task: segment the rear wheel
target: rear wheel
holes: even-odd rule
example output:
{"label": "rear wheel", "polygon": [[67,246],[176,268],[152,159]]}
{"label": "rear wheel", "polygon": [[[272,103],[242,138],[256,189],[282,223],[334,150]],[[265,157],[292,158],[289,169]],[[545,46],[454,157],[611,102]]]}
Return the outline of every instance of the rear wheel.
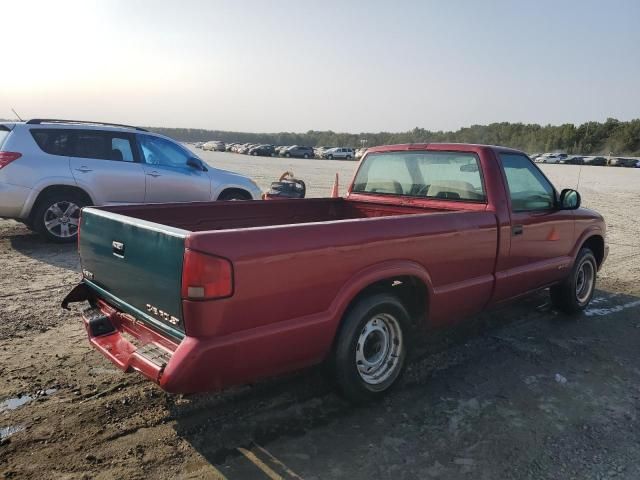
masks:
{"label": "rear wheel", "polygon": [[385,293],[378,293],[360,300],[347,314],[340,330],[334,351],[333,365],[338,386],[345,397],[354,402],[359,403],[376,399],[387,393],[400,376],[404,367],[407,353],[407,339],[405,334],[408,330],[409,316],[404,306],[395,296]]}
{"label": "rear wheel", "polygon": [[597,263],[593,252],[588,248],[582,248],[577,257],[569,277],[560,284],[555,286],[550,289],[551,299],[555,307],[566,313],[572,314],[577,313],[583,310],[587,307],[591,300],[595,291],[597,268]]}
{"label": "rear wheel", "polygon": [[247,192],[242,190],[235,189],[233,190],[228,190],[223,192],[218,198],[218,200],[225,201],[239,201],[250,200],[252,199],[251,195]]}
{"label": "rear wheel", "polygon": [[71,192],[54,192],[47,195],[39,201],[34,212],[32,223],[34,229],[48,240],[59,243],[70,243],[76,241],[79,226],[80,212],[82,207],[89,204],[82,195]]}
{"label": "rear wheel", "polygon": [[291,156],[291,154],[290,153],[286,153],[285,156],[286,158],[290,158]]}
{"label": "rear wheel", "polygon": [[306,160],[307,158],[308,160],[309,156],[308,154],[304,154],[303,156]]}

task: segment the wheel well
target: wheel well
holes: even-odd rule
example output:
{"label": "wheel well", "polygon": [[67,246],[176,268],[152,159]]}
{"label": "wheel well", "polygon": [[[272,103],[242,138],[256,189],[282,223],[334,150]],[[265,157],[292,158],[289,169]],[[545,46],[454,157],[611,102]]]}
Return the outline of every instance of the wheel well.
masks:
{"label": "wheel well", "polygon": [[248,200],[252,199],[253,198],[249,192],[248,191],[241,188],[227,188],[220,193],[218,197],[218,200],[222,199],[223,196],[233,194],[238,194],[243,196]]}
{"label": "wheel well", "polygon": [[414,276],[396,276],[380,280],[368,286],[362,290],[352,299],[344,313],[343,318],[347,315],[351,308],[356,305],[359,300],[374,293],[387,292],[398,297],[399,299],[407,309],[411,321],[414,326],[419,326],[425,323],[427,310],[428,297],[427,288],[423,281],[419,278]]}
{"label": "wheel well", "polygon": [[595,235],[590,237],[583,243],[582,247],[586,247],[592,250],[596,259],[596,261],[599,268],[604,258],[604,240],[602,236],[598,235]]}
{"label": "wheel well", "polygon": [[53,185],[45,188],[39,193],[32,207],[29,215],[29,219],[32,220],[34,212],[38,207],[43,198],[53,193],[59,193],[76,194],[82,196],[88,205],[92,205],[93,202],[90,196],[82,189],[78,187],[66,185]]}

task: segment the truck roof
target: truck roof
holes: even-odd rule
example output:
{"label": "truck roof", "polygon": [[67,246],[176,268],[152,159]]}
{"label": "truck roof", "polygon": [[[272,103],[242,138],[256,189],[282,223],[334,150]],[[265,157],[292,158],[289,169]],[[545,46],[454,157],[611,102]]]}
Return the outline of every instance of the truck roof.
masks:
{"label": "truck roof", "polygon": [[476,144],[460,143],[410,143],[408,144],[400,144],[371,147],[367,149],[367,153],[394,151],[411,151],[428,150],[441,151],[445,150],[462,151],[476,151],[479,149],[491,149],[496,151],[518,153],[524,153],[518,150],[501,146]]}

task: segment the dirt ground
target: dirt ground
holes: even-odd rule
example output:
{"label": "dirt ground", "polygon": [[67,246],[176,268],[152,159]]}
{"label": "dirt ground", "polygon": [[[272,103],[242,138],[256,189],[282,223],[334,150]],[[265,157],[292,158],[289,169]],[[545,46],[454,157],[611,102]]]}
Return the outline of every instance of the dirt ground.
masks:
{"label": "dirt ground", "polygon": [[[28,479],[124,478],[331,479],[430,479],[569,479],[640,478],[640,267],[638,206],[640,202],[640,170],[552,165],[543,167],[558,187],[575,186],[579,175],[584,205],[599,210],[607,219],[611,253],[600,275],[594,302],[581,317],[568,319],[551,309],[544,291],[514,305],[473,318],[462,327],[434,336],[411,364],[399,387],[378,404],[355,408],[337,396],[318,369],[214,394],[184,397],[168,395],[136,374],[123,374],[89,346],[76,310],[68,313],[58,307],[63,296],[80,278],[75,245],[61,246],[46,243],[17,222],[0,220],[0,470],[5,478]],[[248,159],[212,153],[205,158],[213,165],[252,173],[263,187],[285,168],[294,167],[301,178],[310,178],[312,195],[327,194],[337,168],[349,176],[355,165],[347,162],[297,161],[285,164],[279,159]]]}

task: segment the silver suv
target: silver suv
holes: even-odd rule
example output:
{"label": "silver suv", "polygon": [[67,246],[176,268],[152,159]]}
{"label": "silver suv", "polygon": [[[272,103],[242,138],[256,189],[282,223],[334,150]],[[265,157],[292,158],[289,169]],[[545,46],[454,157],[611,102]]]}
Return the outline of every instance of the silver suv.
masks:
{"label": "silver suv", "polygon": [[0,122],[0,217],[16,219],[51,240],[58,242],[74,241],[77,233],[80,208],[84,206],[132,203],[149,203],[261,199],[262,192],[252,180],[244,176],[208,166],[190,150],[169,138],[140,128],[122,125],[75,121],[34,119],[26,122]]}

